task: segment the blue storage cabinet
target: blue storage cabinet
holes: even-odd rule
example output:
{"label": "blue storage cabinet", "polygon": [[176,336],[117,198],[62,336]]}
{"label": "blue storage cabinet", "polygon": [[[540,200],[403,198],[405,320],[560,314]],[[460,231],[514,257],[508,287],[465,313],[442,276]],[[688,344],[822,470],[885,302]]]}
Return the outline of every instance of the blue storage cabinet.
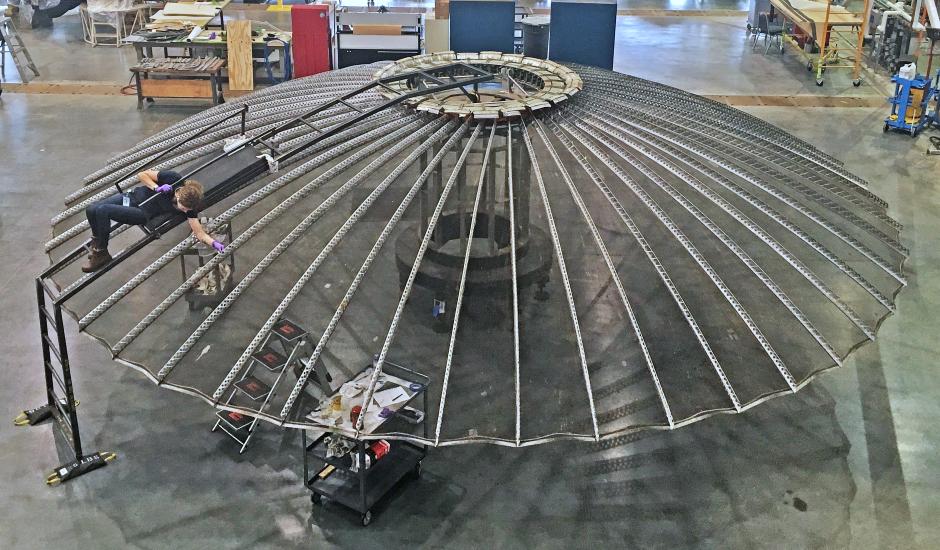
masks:
{"label": "blue storage cabinet", "polygon": [[551,26],[549,44],[549,59],[559,62],[572,62],[612,70],[613,64],[617,6],[615,0],[553,0],[551,4]]}
{"label": "blue storage cabinet", "polygon": [[515,0],[452,0],[449,7],[450,29],[450,49],[456,52],[469,52],[496,51],[506,53],[513,53]]}

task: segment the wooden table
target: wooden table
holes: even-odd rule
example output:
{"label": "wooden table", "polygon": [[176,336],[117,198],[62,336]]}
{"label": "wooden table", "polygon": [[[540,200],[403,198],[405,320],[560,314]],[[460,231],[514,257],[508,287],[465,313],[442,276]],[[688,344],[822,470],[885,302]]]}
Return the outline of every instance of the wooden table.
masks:
{"label": "wooden table", "polygon": [[842,6],[831,6],[827,17],[826,11],[827,6],[826,2],[820,2],[809,0],[771,0],[772,12],[780,13],[784,18],[790,21],[815,40],[822,35],[821,25],[825,24],[830,28],[839,26],[846,27],[854,27],[863,24],[860,15],[849,12]]}
{"label": "wooden table", "polygon": [[[227,58],[227,42],[219,38],[207,40],[212,31],[204,31],[194,42],[188,42],[184,40],[164,41],[137,41],[131,42],[134,46],[138,61],[145,58],[152,58],[155,50],[163,49],[164,57],[170,57],[168,51],[171,47],[187,50],[187,56],[202,56],[215,55],[222,58]],[[291,45],[292,33],[282,32],[277,32],[274,39],[269,40],[262,36],[252,38],[253,57],[262,57],[266,43],[269,49],[279,52],[278,68],[283,78],[288,78],[286,60],[289,55],[289,48],[284,45]]]}
{"label": "wooden table", "polygon": [[808,37],[818,46],[819,55],[814,57],[808,52],[800,48],[800,44],[786,33],[786,24],[784,24],[784,39],[797,47],[797,52],[807,60],[807,70],[815,73],[817,86],[823,86],[823,73],[826,68],[852,68],[853,85],[857,87],[861,84],[860,74],[863,43],[867,22],[863,15],[868,13],[871,0],[865,0],[863,11],[859,13],[850,12],[842,6],[833,5],[830,0],[821,1],[807,0],[771,0],[771,18],[777,13]]}
{"label": "wooden table", "polygon": [[[136,82],[138,103],[138,109],[142,109],[145,101],[152,102],[154,98],[182,98],[211,99],[213,106],[223,102],[221,72],[225,65],[225,61],[220,59],[210,67],[197,71],[184,71],[172,69],[148,68],[137,66],[131,68]],[[153,78],[154,76],[163,78]]]}

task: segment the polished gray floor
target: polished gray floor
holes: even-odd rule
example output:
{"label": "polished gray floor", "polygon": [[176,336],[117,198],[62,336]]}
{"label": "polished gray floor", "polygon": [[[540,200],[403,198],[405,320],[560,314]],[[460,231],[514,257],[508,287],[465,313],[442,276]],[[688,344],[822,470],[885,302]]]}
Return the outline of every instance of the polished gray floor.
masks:
{"label": "polished gray floor", "polygon": [[[938,158],[923,155],[929,133],[916,139],[880,133],[884,108],[756,108],[747,111],[776,123],[843,160],[891,204],[890,213],[904,224],[903,243],[910,247],[909,285],[898,298],[898,313],[884,323],[877,342],[861,349],[845,367],[828,374],[793,397],[775,399],[742,415],[716,417],[671,433],[639,434],[601,446],[565,443],[520,450],[478,446],[432,450],[422,481],[404,485],[383,506],[368,529],[360,527],[354,515],[337,507],[312,508],[300,484],[298,437],[266,427],[246,454],[239,456],[231,442],[209,432],[212,410],[192,398],[157,389],[137,374],[113,363],[99,346],[76,334],[70,339],[85,439],[90,448],[117,451],[121,458],[106,469],[57,488],[46,488],[41,478],[59,462],[51,426],[15,429],[7,419],[0,424],[0,548],[395,548],[407,546],[469,548],[649,548],[934,548],[940,537],[940,448],[936,328],[940,310],[940,283]],[[132,98],[5,93],[0,101],[0,345],[3,356],[0,416],[10,417],[43,399],[32,277],[47,263],[40,249],[60,200],[112,154],[195,111],[163,104],[139,113]],[[753,53],[744,43],[741,21],[670,18],[630,18],[618,43],[617,68],[701,93],[773,94],[820,93],[792,61]],[[642,26],[669,31],[669,47],[643,42]],[[92,80],[106,80],[111,61],[103,54]],[[854,93],[834,79],[830,95]]]}

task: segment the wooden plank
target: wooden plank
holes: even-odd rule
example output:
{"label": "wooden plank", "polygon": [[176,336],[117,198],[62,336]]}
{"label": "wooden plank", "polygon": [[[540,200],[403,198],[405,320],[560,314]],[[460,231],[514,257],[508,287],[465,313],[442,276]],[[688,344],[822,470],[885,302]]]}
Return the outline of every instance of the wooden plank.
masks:
{"label": "wooden plank", "polygon": [[251,21],[247,20],[230,21],[226,26],[227,36],[229,88],[233,90],[254,90],[251,33]]}
{"label": "wooden plank", "polygon": [[445,20],[449,19],[449,6],[450,0],[435,0],[434,13],[434,18],[440,20]]}
{"label": "wooden plank", "polygon": [[358,24],[353,27],[353,34],[364,35],[401,35],[401,25],[392,25],[376,24],[372,25],[366,24]]}
{"label": "wooden plank", "polygon": [[145,97],[190,98],[212,98],[212,90],[210,80],[191,80],[168,79],[164,80],[150,79],[141,79],[141,94]]}
{"label": "wooden plank", "polygon": [[[826,4],[821,2],[794,2],[802,8],[796,8],[790,0],[771,0],[772,5],[782,16],[791,21],[805,33],[816,39],[817,35],[821,38],[822,31],[821,27],[825,20]],[[828,23],[828,27],[845,26],[853,27],[861,25],[862,21],[859,15],[849,12],[840,6],[831,6]]]}
{"label": "wooden plank", "polygon": [[247,95],[253,93],[252,91],[242,90],[231,90],[224,86],[224,96],[227,98],[235,98]]}
{"label": "wooden plank", "polygon": [[121,84],[106,83],[86,81],[34,81],[27,83],[19,83],[3,82],[3,91],[11,93],[36,94],[86,95],[110,95],[121,96]]}
{"label": "wooden plank", "polygon": [[750,106],[787,107],[810,108],[815,107],[838,108],[864,108],[881,107],[886,103],[882,96],[826,96],[804,95],[791,96],[751,95],[706,95],[707,98],[732,106],[741,107]]}

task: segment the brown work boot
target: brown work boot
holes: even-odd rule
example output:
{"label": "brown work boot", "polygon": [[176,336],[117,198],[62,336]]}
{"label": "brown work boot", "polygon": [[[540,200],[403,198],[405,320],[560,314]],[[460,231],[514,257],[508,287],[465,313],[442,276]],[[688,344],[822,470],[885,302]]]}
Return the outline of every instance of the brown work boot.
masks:
{"label": "brown work boot", "polygon": [[86,264],[81,267],[82,271],[86,273],[91,273],[96,271],[111,261],[113,259],[107,250],[108,249],[92,248]]}

